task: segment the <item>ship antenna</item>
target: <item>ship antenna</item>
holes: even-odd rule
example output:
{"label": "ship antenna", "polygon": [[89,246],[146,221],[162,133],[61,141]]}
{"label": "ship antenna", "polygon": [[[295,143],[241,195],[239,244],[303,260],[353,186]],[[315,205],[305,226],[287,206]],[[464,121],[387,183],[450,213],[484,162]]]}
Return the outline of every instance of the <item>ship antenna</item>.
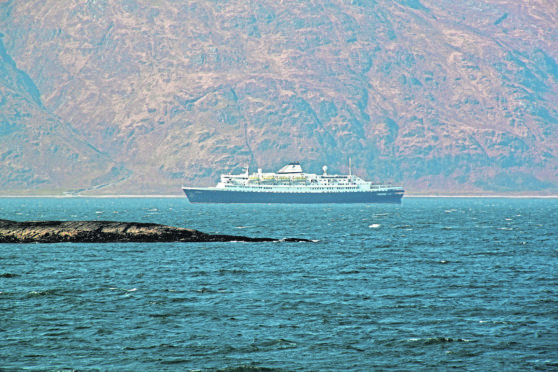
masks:
{"label": "ship antenna", "polygon": [[351,158],[349,158],[349,176],[351,176],[352,175],[351,170]]}

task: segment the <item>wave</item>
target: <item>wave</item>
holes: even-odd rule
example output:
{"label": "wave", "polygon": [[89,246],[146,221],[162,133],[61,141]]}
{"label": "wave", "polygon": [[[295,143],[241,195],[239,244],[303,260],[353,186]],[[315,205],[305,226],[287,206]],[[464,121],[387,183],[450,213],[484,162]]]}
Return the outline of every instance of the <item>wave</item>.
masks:
{"label": "wave", "polygon": [[270,339],[259,341],[255,341],[249,346],[259,349],[288,349],[297,347],[297,343],[293,341],[282,338],[277,339]]}
{"label": "wave", "polygon": [[250,273],[250,271],[243,269],[225,269],[221,268],[223,269],[219,269],[219,273],[222,274],[246,274]]}
{"label": "wave", "polygon": [[461,338],[441,337],[430,337],[428,338],[412,338],[407,340],[407,342],[411,342],[426,345],[433,345],[449,343],[458,342],[471,342],[471,340]]}
{"label": "wave", "polygon": [[286,371],[286,370],[275,368],[262,367],[256,366],[252,366],[243,365],[239,366],[233,367],[228,367],[221,369],[216,370],[219,372],[279,372]]}

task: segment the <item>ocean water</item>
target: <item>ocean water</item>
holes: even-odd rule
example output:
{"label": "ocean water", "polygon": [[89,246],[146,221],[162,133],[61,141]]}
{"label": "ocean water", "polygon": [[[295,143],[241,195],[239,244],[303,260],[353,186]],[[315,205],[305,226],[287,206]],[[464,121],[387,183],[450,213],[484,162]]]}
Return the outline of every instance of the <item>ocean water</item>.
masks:
{"label": "ocean water", "polygon": [[402,205],[192,205],[184,198],[0,198],[0,218],[19,220],[109,220],[151,222],[199,229],[203,232],[272,237],[301,237],[316,240],[312,243],[161,243],[0,245],[0,371],[107,370],[145,371],[242,370],[239,366],[288,371],[450,370],[479,371],[558,371],[558,199],[424,198],[404,198]]}

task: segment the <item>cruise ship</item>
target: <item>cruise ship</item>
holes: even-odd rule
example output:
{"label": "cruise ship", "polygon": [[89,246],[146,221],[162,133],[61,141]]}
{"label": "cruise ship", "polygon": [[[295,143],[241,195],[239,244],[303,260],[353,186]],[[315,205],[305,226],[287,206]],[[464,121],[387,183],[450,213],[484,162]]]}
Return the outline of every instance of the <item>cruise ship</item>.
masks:
{"label": "cruise ship", "polygon": [[214,187],[199,188],[193,187],[181,187],[191,203],[349,203],[400,203],[404,193],[403,187],[380,184],[365,181],[358,176],[352,175],[350,170],[348,175],[327,175],[327,167],[323,166],[323,175],[304,173],[299,162],[293,162],[286,165],[275,173],[263,173],[260,168],[256,173],[249,174],[247,167],[244,173],[238,174],[227,174],[221,175],[220,182]]}

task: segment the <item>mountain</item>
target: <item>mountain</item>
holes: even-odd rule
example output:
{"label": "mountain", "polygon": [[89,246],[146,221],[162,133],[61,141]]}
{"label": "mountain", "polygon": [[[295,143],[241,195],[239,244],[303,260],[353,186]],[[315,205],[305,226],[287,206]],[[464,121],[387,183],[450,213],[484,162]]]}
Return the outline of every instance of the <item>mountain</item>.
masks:
{"label": "mountain", "polygon": [[[20,178],[12,163],[0,156],[0,165],[11,182],[0,182],[0,190],[17,189],[32,192],[54,188],[72,192],[121,193],[178,193],[182,183],[213,185],[222,171],[238,171],[245,166],[274,170],[289,161],[300,160],[307,171],[319,172],[326,163],[331,172],[348,172],[348,159],[352,159],[353,171],[364,178],[402,183],[410,193],[558,193],[558,4],[553,0],[532,0],[526,3],[513,0],[390,0],[256,1],[172,0],[70,1],[45,0],[41,1],[0,1],[0,31],[4,34],[3,65],[11,70],[11,81],[0,80],[2,96],[11,103],[0,107],[3,121],[0,139],[8,151],[25,151],[27,155],[17,161],[29,177]],[[69,151],[52,155],[46,143],[53,139],[80,154],[77,162],[84,175],[77,176]],[[14,137],[9,128],[28,128],[27,137]],[[27,117],[10,114],[15,104]],[[54,164],[69,171],[47,172]],[[43,147],[33,150],[33,141]],[[35,167],[40,158],[47,162]]]}
{"label": "mountain", "polygon": [[0,34],[0,175],[0,190],[13,193],[15,192],[58,193],[70,190],[77,192],[96,189],[122,180],[126,173],[125,168],[116,164],[107,156],[102,154],[80,137],[76,130],[47,111],[42,104],[39,91],[26,73],[18,69],[14,61],[7,53]]}

